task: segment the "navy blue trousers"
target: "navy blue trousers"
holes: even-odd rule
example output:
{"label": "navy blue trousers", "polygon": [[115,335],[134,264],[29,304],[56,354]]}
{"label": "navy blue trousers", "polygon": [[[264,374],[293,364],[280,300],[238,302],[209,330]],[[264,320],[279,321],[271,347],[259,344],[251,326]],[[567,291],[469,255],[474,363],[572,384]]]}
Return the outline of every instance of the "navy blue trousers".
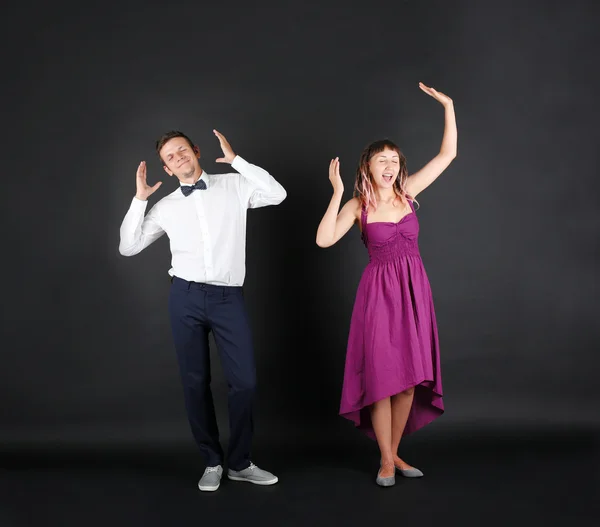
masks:
{"label": "navy blue trousers", "polygon": [[220,442],[211,388],[211,371],[208,339],[209,331],[213,332],[224,374],[228,384],[228,402],[230,437],[227,459],[229,468],[238,471],[250,466],[250,454],[253,431],[252,407],[256,384],[256,372],[252,337],[241,287],[231,287],[189,282],[174,276],[170,290],[169,307],[171,325],[183,387],[186,410],[193,435],[207,466],[223,465],[223,452]]}

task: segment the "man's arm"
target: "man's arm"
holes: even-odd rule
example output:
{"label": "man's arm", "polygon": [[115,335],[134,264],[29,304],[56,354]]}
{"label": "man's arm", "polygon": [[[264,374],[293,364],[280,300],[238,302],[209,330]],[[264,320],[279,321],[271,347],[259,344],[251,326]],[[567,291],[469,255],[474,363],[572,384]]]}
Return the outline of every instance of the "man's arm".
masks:
{"label": "man's arm", "polygon": [[216,159],[217,163],[229,163],[242,176],[240,180],[241,198],[244,204],[249,208],[257,208],[272,205],[276,205],[280,203],[286,198],[287,194],[282,185],[278,182],[265,170],[255,165],[249,163],[239,156],[235,154],[231,146],[223,135],[215,130],[213,131],[219,140],[224,157]]}
{"label": "man's arm", "polygon": [[147,207],[147,202],[134,197],[122,223],[120,229],[120,236],[119,253],[125,256],[132,256],[137,254],[161,237],[165,232],[160,225],[158,221],[158,212],[156,204],[145,217],[144,214]]}
{"label": "man's arm", "polygon": [[248,208],[257,208],[272,205],[278,205],[286,198],[287,194],[283,186],[272,176],[265,170],[255,165],[249,163],[237,154],[232,163],[232,167],[239,172],[242,177],[240,180],[240,185],[244,202],[247,203]]}
{"label": "man's arm", "polygon": [[164,231],[161,227],[159,221],[159,215],[157,206],[156,204],[144,218],[144,214],[148,204],[147,199],[152,194],[163,184],[160,181],[151,187],[147,184],[146,173],[146,164],[143,160],[138,167],[136,175],[136,194],[132,201],[129,209],[122,223],[120,230],[120,237],[119,252],[125,256],[132,256],[140,252],[163,235]]}

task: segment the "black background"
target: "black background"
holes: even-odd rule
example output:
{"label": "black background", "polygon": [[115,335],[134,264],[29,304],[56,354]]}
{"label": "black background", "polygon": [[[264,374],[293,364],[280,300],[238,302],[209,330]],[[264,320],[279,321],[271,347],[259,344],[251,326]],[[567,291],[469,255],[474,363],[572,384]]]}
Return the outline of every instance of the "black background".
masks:
{"label": "black background", "polygon": [[[154,153],[154,142],[165,130],[182,129],[201,147],[203,169],[213,173],[227,170],[213,161],[222,154],[211,129],[222,131],[240,156],[268,170],[289,192],[282,205],[248,212],[246,297],[254,331],[259,375],[256,446],[354,443],[375,451],[377,447],[337,416],[348,327],[356,287],[368,257],[355,228],[335,246],[324,251],[315,245],[316,228],[332,194],[327,172],[330,159],[339,155],[348,200],[360,151],[370,141],[388,136],[402,147],[412,173],[438,153],[443,131],[443,107],[418,89],[419,80],[453,97],[458,122],[459,156],[439,179],[420,196],[421,251],[432,286],[439,326],[446,414],[419,434],[430,442],[462,431],[471,436],[509,430],[588,430],[600,426],[597,382],[600,207],[598,173],[598,7],[596,2],[433,2],[280,2],[274,5],[234,2],[75,4],[21,2],[3,11],[2,143],[3,147],[3,349],[0,360],[0,447],[5,451],[118,447],[195,449],[186,419],[167,313],[169,253],[166,236],[132,259],[118,255],[119,226],[135,192],[135,171],[140,160],[148,161],[148,180],[165,182],[150,204],[174,189],[178,182],[164,173]],[[214,388],[222,435],[227,438],[226,388],[214,349]]]}

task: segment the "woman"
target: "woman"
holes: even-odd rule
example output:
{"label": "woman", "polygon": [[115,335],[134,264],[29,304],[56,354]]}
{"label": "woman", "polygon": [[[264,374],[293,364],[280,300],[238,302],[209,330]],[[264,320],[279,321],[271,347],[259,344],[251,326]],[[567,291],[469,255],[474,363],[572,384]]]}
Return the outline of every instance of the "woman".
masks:
{"label": "woman", "polygon": [[416,196],[433,182],[450,164],[457,152],[457,134],[453,101],[442,93],[419,82],[420,89],[441,103],[445,110],[445,129],[440,152],[418,172],[408,176],[405,158],[397,146],[389,140],[376,141],[363,151],[356,176],[354,197],[338,212],[343,194],[343,185],[339,171],[339,157],[330,162],[329,177],[333,187],[333,197],[317,231],[317,245],[328,248],[341,239],[355,223],[359,225],[370,259],[359,284],[350,326],[340,410],[340,414],[377,441],[381,454],[381,465],[375,481],[381,486],[394,486],[396,469],[405,477],[419,477],[424,474],[397,456],[401,437],[422,428],[444,412],[437,329],[431,290],[418,248],[419,225],[414,206]]}

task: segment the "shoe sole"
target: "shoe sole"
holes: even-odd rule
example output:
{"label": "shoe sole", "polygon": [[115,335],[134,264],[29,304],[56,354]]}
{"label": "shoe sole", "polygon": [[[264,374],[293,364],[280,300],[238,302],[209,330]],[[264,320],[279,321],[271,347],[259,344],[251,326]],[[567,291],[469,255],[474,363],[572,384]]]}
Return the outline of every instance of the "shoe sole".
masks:
{"label": "shoe sole", "polygon": [[218,490],[218,489],[220,485],[221,484],[214,486],[204,486],[198,485],[198,487],[201,491],[210,492]]}
{"label": "shoe sole", "polygon": [[278,482],[278,478],[276,476],[274,479],[270,480],[263,481],[253,480],[247,478],[235,476],[228,475],[228,479],[235,481],[248,482],[253,484],[266,486],[271,485],[272,485]]}

